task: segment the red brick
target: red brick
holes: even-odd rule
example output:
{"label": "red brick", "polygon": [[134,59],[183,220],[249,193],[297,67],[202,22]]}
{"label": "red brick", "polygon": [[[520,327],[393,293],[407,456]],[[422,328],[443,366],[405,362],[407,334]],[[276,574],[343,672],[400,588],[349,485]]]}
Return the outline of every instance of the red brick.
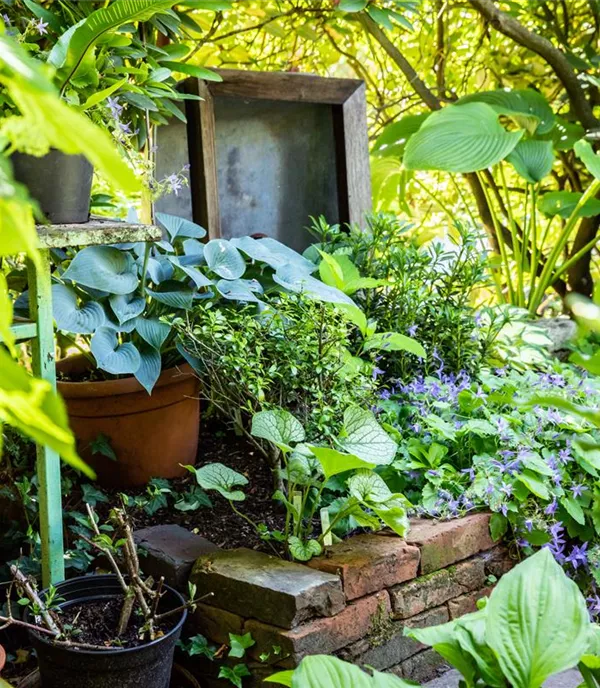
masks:
{"label": "red brick", "polygon": [[449,601],[448,606],[451,619],[455,619],[472,612],[477,611],[477,601],[484,597],[489,597],[493,589],[493,586],[489,586],[484,588],[458,597]]}
{"label": "red brick", "polygon": [[390,594],[394,619],[407,619],[426,610],[440,606],[451,599],[484,586],[486,578],[484,562],[482,558],[478,557],[469,560],[415,579],[391,589]]}
{"label": "red brick", "polygon": [[229,632],[237,635],[242,634],[245,619],[239,615],[207,605],[199,603],[195,612],[190,622],[194,629],[214,642],[223,644],[229,642]]}
{"label": "red brick", "polygon": [[326,555],[313,559],[307,564],[311,567],[341,576],[345,595],[348,600],[353,600],[411,579],[417,575],[420,555],[417,547],[408,545],[398,537],[387,537],[366,534],[354,537],[329,548]]}
{"label": "red brick", "polygon": [[284,666],[294,666],[305,656],[311,654],[330,654],[366,636],[370,631],[373,620],[379,613],[390,614],[390,603],[387,591],[383,591],[349,604],[336,616],[316,619],[290,630],[285,630],[253,620],[247,621],[244,627],[244,633],[251,632],[256,644],[250,651],[251,655],[256,658],[263,652],[270,652],[273,646],[281,646],[281,656],[289,658],[284,662]]}
{"label": "red brick", "polygon": [[419,546],[421,552],[420,573],[425,574],[437,571],[457,562],[468,558],[482,551],[492,549],[494,545],[489,532],[489,514],[480,513],[467,516],[463,518],[442,522],[425,519],[419,519],[413,520],[406,539],[408,543]]}

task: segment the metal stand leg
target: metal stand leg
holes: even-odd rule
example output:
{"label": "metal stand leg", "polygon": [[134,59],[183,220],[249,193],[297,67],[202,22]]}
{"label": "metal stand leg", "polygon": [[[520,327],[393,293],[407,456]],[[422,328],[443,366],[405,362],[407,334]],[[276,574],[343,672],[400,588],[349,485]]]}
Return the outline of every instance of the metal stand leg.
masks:
{"label": "metal stand leg", "polygon": [[[60,458],[56,452],[45,446],[37,445],[37,473],[39,484],[39,499],[40,527],[42,550],[42,578],[44,587],[64,580],[64,555],[60,463]],[[37,337],[32,340],[32,361],[34,374],[56,386],[55,351],[52,311],[50,259],[48,250],[40,250],[42,267],[38,273],[32,263],[28,264],[30,311],[30,317],[37,325]]]}

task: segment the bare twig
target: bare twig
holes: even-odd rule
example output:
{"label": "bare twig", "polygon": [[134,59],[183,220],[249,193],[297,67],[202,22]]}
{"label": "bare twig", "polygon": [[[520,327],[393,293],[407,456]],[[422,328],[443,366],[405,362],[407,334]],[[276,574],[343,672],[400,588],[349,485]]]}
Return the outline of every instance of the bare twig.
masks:
{"label": "bare twig", "polygon": [[190,601],[174,609],[159,615],[155,617],[155,621],[159,622],[173,615],[183,611],[193,606],[197,603],[201,601],[210,597],[214,596],[214,592],[210,592],[200,597]]}
{"label": "bare twig", "polygon": [[39,610],[39,614],[44,620],[48,629],[55,635],[60,635],[61,631],[58,625],[52,616],[26,576],[20,571],[16,565],[11,565],[10,569],[16,583],[23,591],[29,599]]}

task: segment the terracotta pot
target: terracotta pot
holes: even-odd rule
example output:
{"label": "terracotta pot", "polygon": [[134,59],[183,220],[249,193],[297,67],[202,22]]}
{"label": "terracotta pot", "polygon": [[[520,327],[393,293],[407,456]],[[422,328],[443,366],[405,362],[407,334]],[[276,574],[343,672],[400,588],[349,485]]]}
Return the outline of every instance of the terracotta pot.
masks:
{"label": "terracotta pot", "polygon": [[0,674],[6,663],[6,653],[3,647],[0,644]]}
{"label": "terracotta pot", "polygon": [[[112,487],[128,487],[145,485],[152,477],[174,478],[183,476],[186,472],[180,465],[195,464],[198,445],[200,414],[199,383],[188,364],[164,371],[160,376],[150,396],[134,377],[98,382],[58,382],[58,390],[65,400],[72,430],[74,431],[80,456],[93,467],[101,484]],[[92,450],[92,444],[101,435],[106,436],[117,458],[116,462],[112,459]],[[86,361],[77,356],[58,362],[57,370],[66,373],[81,370]]]}

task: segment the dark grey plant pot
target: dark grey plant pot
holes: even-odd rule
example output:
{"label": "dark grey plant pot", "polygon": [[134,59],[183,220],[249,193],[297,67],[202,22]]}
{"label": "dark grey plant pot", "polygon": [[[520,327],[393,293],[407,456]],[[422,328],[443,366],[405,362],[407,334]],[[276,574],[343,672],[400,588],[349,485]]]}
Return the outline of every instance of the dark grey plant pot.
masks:
{"label": "dark grey plant pot", "polygon": [[31,197],[37,201],[42,212],[52,224],[83,223],[89,220],[93,167],[83,155],[67,155],[53,148],[46,156],[37,157],[21,153],[14,153],[11,157],[15,179],[28,187]]}
{"label": "dark grey plant pot", "polygon": [[[30,637],[38,658],[42,688],[168,688],[171,674],[175,647],[187,616],[187,611],[183,611],[174,627],[158,639],[136,648],[107,650],[79,650],[53,644],[50,639],[32,631]],[[65,598],[60,607],[106,599],[123,594],[115,575],[85,575],[56,585],[59,597]],[[176,591],[165,584],[158,612],[164,612],[184,605],[184,598]]]}

